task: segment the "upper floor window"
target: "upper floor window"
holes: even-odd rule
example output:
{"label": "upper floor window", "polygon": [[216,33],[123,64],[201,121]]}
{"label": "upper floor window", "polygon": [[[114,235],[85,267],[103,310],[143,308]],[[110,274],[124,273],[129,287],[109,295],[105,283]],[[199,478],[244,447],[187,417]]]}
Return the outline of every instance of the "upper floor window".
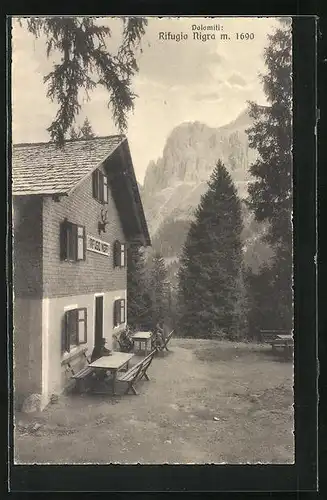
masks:
{"label": "upper floor window", "polygon": [[98,169],[93,172],[92,177],[92,185],[93,197],[102,203],[108,203],[108,181],[107,176],[102,173],[99,169]]}
{"label": "upper floor window", "polygon": [[79,345],[87,343],[87,308],[77,308],[66,311],[64,315],[64,321],[62,333],[62,355],[66,352],[70,352],[71,349]]}
{"label": "upper floor window", "polygon": [[114,267],[125,267],[126,265],[126,247],[125,243],[122,243],[117,240],[114,244],[113,254],[114,256]]}
{"label": "upper floor window", "polygon": [[65,220],[61,223],[60,230],[60,256],[61,260],[76,261],[85,260],[86,241],[85,228],[84,226],[75,224]]}

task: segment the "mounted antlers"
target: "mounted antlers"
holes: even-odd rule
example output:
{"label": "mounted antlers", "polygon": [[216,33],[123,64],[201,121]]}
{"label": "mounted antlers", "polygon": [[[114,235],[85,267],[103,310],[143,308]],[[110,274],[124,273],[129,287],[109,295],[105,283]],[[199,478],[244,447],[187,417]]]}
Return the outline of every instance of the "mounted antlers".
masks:
{"label": "mounted antlers", "polygon": [[101,218],[101,222],[98,222],[98,231],[100,235],[101,233],[106,231],[106,226],[108,223],[108,210],[104,211],[104,209],[101,209],[100,214]]}

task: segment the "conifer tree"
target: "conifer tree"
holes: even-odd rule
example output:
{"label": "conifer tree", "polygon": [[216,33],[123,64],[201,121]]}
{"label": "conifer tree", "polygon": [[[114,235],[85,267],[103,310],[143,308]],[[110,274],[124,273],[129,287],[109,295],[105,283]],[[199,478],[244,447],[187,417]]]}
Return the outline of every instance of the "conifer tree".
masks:
{"label": "conifer tree", "polygon": [[69,138],[72,140],[77,140],[79,137],[79,133],[74,126],[72,126],[69,132]]}
{"label": "conifer tree", "polygon": [[[249,142],[250,146],[258,151],[259,155],[257,160],[249,169],[255,180],[249,184],[248,205],[253,212],[257,221],[268,223],[268,230],[266,234],[266,241],[271,245],[275,255],[272,267],[262,269],[262,276],[257,278],[249,276],[248,283],[250,287],[258,286],[262,291],[248,289],[254,309],[251,313],[252,322],[262,329],[269,329],[272,323],[272,318],[261,316],[262,306],[261,302],[264,295],[271,306],[274,300],[274,320],[275,328],[287,329],[292,327],[292,186],[292,61],[291,48],[292,44],[291,23],[288,19],[281,21],[273,34],[269,36],[269,43],[265,51],[264,56],[267,72],[262,78],[263,87],[269,106],[261,107],[254,103],[250,103],[249,111],[254,121],[253,126],[248,130]],[[253,320],[254,310],[258,313],[258,321]],[[264,278],[266,285],[265,293],[262,292]]]}
{"label": "conifer tree", "polygon": [[276,30],[274,34],[268,36],[269,42],[264,54],[267,73],[261,77],[265,93],[269,106],[259,106],[252,101],[249,105],[249,112],[254,121],[253,125],[248,131],[250,147],[255,148],[259,154],[257,161],[250,166],[250,171],[255,180],[249,184],[249,192],[248,205],[254,212],[257,221],[265,221],[269,223],[269,229],[266,238],[272,245],[281,244],[291,249],[292,173],[292,86],[291,25],[284,21]]}
{"label": "conifer tree", "polygon": [[58,109],[57,113],[48,129],[51,139],[59,145],[63,145],[68,132],[81,108],[80,97],[80,90],[84,90],[88,99],[92,90],[99,86],[104,88],[108,95],[107,105],[111,110],[115,124],[123,132],[127,126],[127,113],[133,110],[135,95],[131,88],[132,78],[138,71],[138,67],[135,52],[139,45],[147,24],[147,20],[141,17],[120,17],[122,24],[122,36],[120,45],[115,53],[108,51],[108,42],[111,36],[112,32],[109,26],[102,24],[98,18],[89,16],[85,17],[75,16],[71,17],[55,16],[53,17],[37,17],[23,18],[18,21],[23,25],[37,38],[42,34],[46,36],[46,53],[48,57],[53,54],[61,56],[60,62],[55,64],[51,72],[44,77],[44,82],[48,85],[47,96],[58,103]]}
{"label": "conifer tree", "polygon": [[95,137],[91,124],[88,118],[86,117],[81,127],[80,128],[80,135],[79,137],[83,139],[91,139]]}
{"label": "conifer tree", "polygon": [[71,128],[69,132],[69,137],[71,140],[84,139],[86,140],[91,139],[95,137],[95,134],[88,118],[86,117],[82,125],[82,126],[77,129],[73,126]]}
{"label": "conifer tree", "polygon": [[242,226],[241,203],[231,177],[224,165],[219,160],[208,183],[208,190],[202,197],[199,205],[195,213],[195,219],[192,223],[182,253],[179,274],[179,322],[181,333],[188,336],[203,337],[224,333],[232,339],[238,334],[240,293],[239,286],[242,267],[242,247],[241,236]]}
{"label": "conifer tree", "polygon": [[166,283],[167,275],[167,271],[164,259],[159,252],[155,252],[152,257],[152,260],[150,269],[150,284],[152,303],[152,318],[153,328],[155,328],[156,324],[164,322],[168,307],[168,300]]}
{"label": "conifer tree", "polygon": [[136,328],[151,328],[152,324],[152,310],[151,299],[149,291],[149,278],[143,250],[139,245],[131,244],[128,249],[127,284],[127,320],[130,325]]}

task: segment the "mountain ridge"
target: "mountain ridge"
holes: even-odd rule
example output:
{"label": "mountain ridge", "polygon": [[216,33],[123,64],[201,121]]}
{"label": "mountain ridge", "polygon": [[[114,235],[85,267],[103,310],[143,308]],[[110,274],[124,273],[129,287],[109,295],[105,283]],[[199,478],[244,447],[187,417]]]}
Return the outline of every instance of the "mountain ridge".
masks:
{"label": "mountain ridge", "polygon": [[[210,176],[218,160],[222,161],[228,170],[237,188],[241,199],[247,198],[247,185],[251,178],[248,166],[257,159],[257,152],[249,147],[246,131],[253,124],[247,110],[243,110],[234,120],[220,127],[211,127],[199,121],[191,122],[184,122],[173,128],[167,138],[161,157],[154,161],[150,161],[146,171],[142,188],[142,198],[145,212],[155,249],[161,252],[167,259],[177,257],[185,240],[189,226],[202,195],[206,192]],[[253,216],[244,209],[244,218],[245,228],[253,227],[256,234],[248,234],[245,244],[248,254],[255,243],[257,249],[260,238],[261,229],[259,225],[253,225]],[[262,253],[267,254],[265,247]]]}

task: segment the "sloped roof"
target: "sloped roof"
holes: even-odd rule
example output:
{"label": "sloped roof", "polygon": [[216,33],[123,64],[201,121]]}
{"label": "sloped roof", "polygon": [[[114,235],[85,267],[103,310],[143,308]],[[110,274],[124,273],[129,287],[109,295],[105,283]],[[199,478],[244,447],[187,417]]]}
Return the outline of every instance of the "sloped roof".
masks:
{"label": "sloped roof", "polygon": [[12,156],[12,195],[45,194],[67,194],[86,176],[94,170],[107,158],[111,155],[122,142],[126,140],[125,135],[114,135],[116,136],[101,137],[88,140],[81,140],[67,141],[63,148],[59,148],[53,143],[34,143],[13,145]]}
{"label": "sloped roof", "polygon": [[125,234],[132,240],[141,242],[147,246],[152,244],[150,238],[129,149],[127,138],[123,134],[114,136],[100,137],[88,140],[77,140],[67,141],[63,148],[59,148],[53,143],[44,143],[22,144],[13,145],[12,154],[12,194],[16,196],[37,195],[68,195],[90,174],[102,164],[109,174],[109,181]]}

